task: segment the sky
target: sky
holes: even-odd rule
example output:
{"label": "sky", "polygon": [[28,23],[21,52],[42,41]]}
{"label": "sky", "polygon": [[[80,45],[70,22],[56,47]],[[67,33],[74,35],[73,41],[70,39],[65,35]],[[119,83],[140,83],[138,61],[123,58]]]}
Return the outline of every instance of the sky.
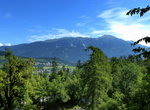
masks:
{"label": "sky", "polygon": [[131,17],[126,15],[129,10],[138,7],[144,7],[149,4],[149,0],[0,0],[0,46],[6,45],[10,46],[11,45],[15,45],[23,43],[28,43],[36,41],[41,41],[49,39],[65,37],[90,37],[95,38],[99,37],[103,35],[112,35],[122,39],[131,41],[135,41],[143,37],[150,35],[150,13],[146,13],[142,18],[136,15]]}

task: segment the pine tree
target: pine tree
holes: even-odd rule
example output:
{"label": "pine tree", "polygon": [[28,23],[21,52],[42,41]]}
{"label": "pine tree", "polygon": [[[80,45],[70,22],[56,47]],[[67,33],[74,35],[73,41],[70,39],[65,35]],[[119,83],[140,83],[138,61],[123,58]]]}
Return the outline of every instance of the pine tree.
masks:
{"label": "pine tree", "polygon": [[58,65],[56,61],[56,58],[53,58],[51,64],[51,72],[49,78],[50,82],[51,81],[57,77],[58,69]]}
{"label": "pine tree", "polygon": [[5,110],[13,110],[15,108],[20,108],[25,105],[26,102],[25,101],[26,86],[28,78],[30,78],[32,74],[34,67],[33,69],[33,64],[34,64],[32,60],[29,60],[21,59],[13,55],[12,54],[8,49],[5,56],[6,60],[6,62],[2,68],[2,70],[0,72],[0,83],[4,86],[1,88],[0,95],[0,108],[4,109]]}
{"label": "pine tree", "polygon": [[81,77],[82,77],[82,81],[84,89],[85,106],[86,106],[88,110],[99,110],[103,105],[107,99],[107,93],[109,86],[110,88],[111,82],[111,78],[110,69],[111,69],[107,58],[100,49],[91,46],[86,49],[92,51],[92,54],[90,56],[90,60],[86,62],[83,66],[84,70],[84,72]]}

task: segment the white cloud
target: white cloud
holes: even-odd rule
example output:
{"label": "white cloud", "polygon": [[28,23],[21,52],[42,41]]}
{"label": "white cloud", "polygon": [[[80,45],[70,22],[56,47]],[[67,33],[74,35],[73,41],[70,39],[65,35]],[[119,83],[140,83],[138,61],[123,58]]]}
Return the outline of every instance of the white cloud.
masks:
{"label": "white cloud", "polygon": [[121,8],[112,8],[114,9],[107,10],[102,13],[98,15],[98,17],[106,19],[111,19],[109,18],[118,19],[128,18],[130,17],[126,15],[126,14],[128,10],[129,9]]}
{"label": "white cloud", "polygon": [[0,46],[11,46],[11,44],[9,43],[5,43],[7,44],[0,43]]}
{"label": "white cloud", "polygon": [[3,46],[11,46],[11,43],[7,43]]}
{"label": "white cloud", "polygon": [[2,42],[1,44],[0,42],[0,46],[3,46]]}
{"label": "white cloud", "polygon": [[115,8],[113,9],[107,10],[102,13],[98,15],[98,17],[104,20],[106,24],[107,29],[101,30],[94,30],[94,31],[90,33],[98,36],[104,34],[109,34],[114,35],[125,40],[131,40],[135,41],[143,37],[148,36],[150,35],[150,20],[149,22],[150,18],[149,16],[137,17],[139,16],[127,16],[126,13],[127,13],[129,9],[121,8]]}
{"label": "white cloud", "polygon": [[77,24],[76,22],[76,26],[77,26],[81,27],[86,25],[87,24],[91,21],[89,16],[85,15],[81,15],[83,16],[80,16],[80,20]]}
{"label": "white cloud", "polygon": [[33,35],[29,36],[29,41],[32,42],[37,41],[41,41],[49,39],[55,39],[65,37],[89,37],[89,36],[85,34],[80,34],[82,33],[72,30],[74,31],[70,31],[65,29],[53,29],[48,32],[50,33],[44,34],[46,33],[38,35]]}

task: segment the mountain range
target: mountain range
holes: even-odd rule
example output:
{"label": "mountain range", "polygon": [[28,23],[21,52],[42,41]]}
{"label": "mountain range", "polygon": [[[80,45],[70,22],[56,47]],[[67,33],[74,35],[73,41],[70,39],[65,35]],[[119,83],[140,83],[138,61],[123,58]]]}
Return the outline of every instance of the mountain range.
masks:
{"label": "mountain range", "polygon": [[88,59],[88,54],[91,52],[87,52],[83,50],[92,45],[93,46],[100,48],[106,55],[108,57],[113,57],[128,56],[129,54],[133,54],[132,49],[135,48],[131,46],[132,41],[125,41],[123,40],[110,35],[104,35],[98,38],[91,38],[73,37],[67,37],[56,39],[52,39],[44,41],[40,41],[24,44],[15,45],[11,46],[6,46],[0,47],[0,50],[4,51],[5,48],[10,48],[10,49],[15,55],[24,57],[43,58],[49,58],[56,57],[69,62],[74,63],[78,61],[79,60],[84,61]]}

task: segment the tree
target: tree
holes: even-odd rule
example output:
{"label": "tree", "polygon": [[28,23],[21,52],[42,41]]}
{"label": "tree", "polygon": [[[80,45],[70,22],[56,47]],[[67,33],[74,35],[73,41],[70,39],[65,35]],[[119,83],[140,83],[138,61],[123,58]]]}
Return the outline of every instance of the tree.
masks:
{"label": "tree", "polygon": [[[136,106],[138,110],[142,109],[147,110],[149,110],[150,108],[149,104],[150,105],[149,101],[150,103],[150,96],[149,98],[150,88],[149,90],[150,86],[150,70],[149,66],[146,66],[147,68],[147,73],[146,73],[144,78],[143,79],[143,84],[141,85],[142,89],[139,91],[138,91],[136,96],[138,96],[134,99],[139,100],[136,103],[135,108]],[[149,11],[150,11],[150,7],[149,5],[146,7],[142,8],[138,7],[140,8],[135,8],[131,10],[128,13],[127,11],[127,15],[132,15],[130,16],[137,14],[141,16],[142,16]],[[140,53],[139,56],[143,56],[146,59],[147,65],[149,65],[150,59],[150,52],[149,48],[147,49],[139,47],[135,49],[134,50],[134,51]],[[150,38],[149,36],[145,36],[147,37],[142,38],[132,44],[135,45],[142,41],[145,41],[146,45],[148,43],[150,43]]]}
{"label": "tree", "polygon": [[76,66],[78,69],[82,68],[82,64],[80,60],[78,60]]}
{"label": "tree", "polygon": [[23,107],[26,103],[25,96],[26,91],[27,83],[28,78],[30,78],[32,74],[34,69],[33,64],[33,60],[29,59],[30,60],[22,59],[21,59],[13,55],[12,54],[8,49],[5,55],[6,61],[1,70],[0,71],[0,81],[1,85],[0,90],[0,108],[4,109],[5,110],[13,110],[15,108],[19,108]]}
{"label": "tree", "polygon": [[52,65],[51,70],[51,72],[49,78],[50,82],[51,81],[56,78],[58,71],[57,73],[58,69],[58,65],[56,61],[56,58],[53,58],[51,62],[51,67]]}
{"label": "tree", "polygon": [[57,74],[58,65],[56,61],[56,58],[53,58],[51,64],[52,64],[52,68],[51,71],[53,74]]}
{"label": "tree", "polygon": [[86,109],[91,110],[98,110],[102,107],[104,103],[106,103],[108,96],[107,98],[107,94],[108,88],[109,88],[111,84],[111,80],[110,67],[107,57],[105,56],[101,50],[92,46],[90,46],[85,50],[90,50],[93,52],[90,55],[90,60],[86,62],[83,66],[84,72],[81,77],[82,79],[83,86],[84,90],[84,101]]}
{"label": "tree", "polygon": [[[150,11],[150,6],[148,5],[147,7],[141,8],[140,7],[132,9],[127,12],[127,15],[131,15],[131,16],[136,14],[142,16],[147,12]],[[144,56],[142,57],[146,58],[150,59],[150,50],[148,49],[143,48],[139,47],[135,49],[132,50],[135,52],[141,53],[138,55],[140,56]],[[148,43],[150,43],[150,37],[146,36],[146,37],[140,39],[132,44],[133,45],[135,45],[142,41],[145,41],[146,45]]]}

